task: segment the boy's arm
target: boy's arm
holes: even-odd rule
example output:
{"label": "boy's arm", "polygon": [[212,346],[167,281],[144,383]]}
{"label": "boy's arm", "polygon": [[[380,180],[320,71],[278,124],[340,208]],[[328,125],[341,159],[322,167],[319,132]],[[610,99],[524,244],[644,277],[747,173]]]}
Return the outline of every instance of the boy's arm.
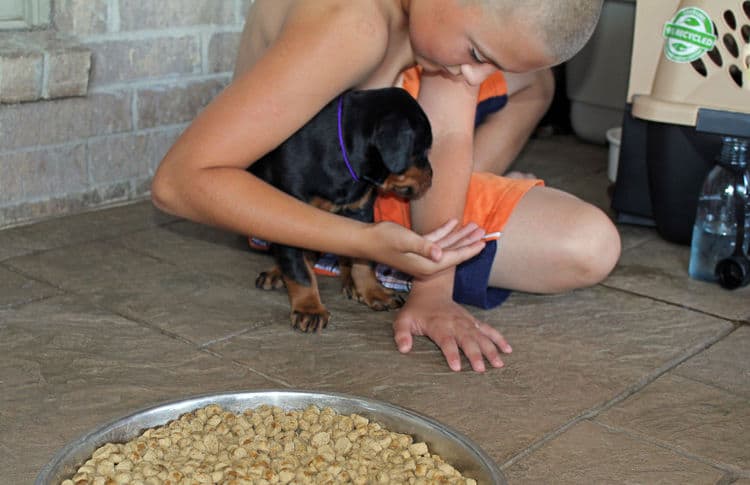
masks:
{"label": "boy's arm", "polygon": [[477,248],[470,245],[458,251],[442,251],[438,245],[409,231],[387,224],[366,225],[313,208],[281,192],[246,172],[246,168],[293,133],[339,93],[363,82],[380,63],[388,41],[388,30],[371,13],[352,8],[323,8],[336,2],[301,3],[307,10],[288,17],[283,31],[256,64],[237,78],[199,114],[164,158],[155,176],[152,188],[154,202],[163,210],[197,221],[295,246],[372,259],[379,255],[382,261],[406,271],[429,274],[470,256]]}
{"label": "boy's arm", "polygon": [[[462,219],[468,185],[473,169],[473,128],[477,88],[468,85],[460,78],[451,78],[436,74],[422,76],[419,101],[431,121],[434,141],[430,156],[433,167],[433,185],[422,199],[412,202],[412,223],[417,232],[428,231],[453,218]],[[455,270],[455,266],[431,277],[416,279],[404,309],[398,315],[394,324],[396,342],[400,351],[407,352],[411,349],[412,335],[426,335],[440,347],[451,369],[460,370],[460,350],[465,353],[475,371],[485,371],[484,358],[494,367],[503,366],[499,351],[507,353],[512,350],[502,336],[493,328],[474,319],[472,315],[452,300]]]}

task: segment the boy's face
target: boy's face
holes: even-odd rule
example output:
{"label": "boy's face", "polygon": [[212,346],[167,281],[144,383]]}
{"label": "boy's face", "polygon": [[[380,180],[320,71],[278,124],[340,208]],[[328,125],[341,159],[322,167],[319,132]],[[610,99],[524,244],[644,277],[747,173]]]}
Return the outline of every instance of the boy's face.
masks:
{"label": "boy's face", "polygon": [[428,72],[444,72],[454,76],[463,76],[468,84],[477,85],[498,69],[510,72],[524,72],[533,71],[553,64],[545,53],[541,40],[533,35],[533,29],[523,23],[505,22],[493,14],[483,12],[480,6],[461,6],[457,0],[412,0],[410,12],[410,38],[416,61]]}

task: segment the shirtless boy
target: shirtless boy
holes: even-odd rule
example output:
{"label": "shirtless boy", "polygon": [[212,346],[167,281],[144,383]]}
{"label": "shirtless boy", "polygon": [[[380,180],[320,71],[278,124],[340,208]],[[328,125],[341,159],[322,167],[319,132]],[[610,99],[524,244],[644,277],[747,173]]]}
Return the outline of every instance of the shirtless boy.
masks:
{"label": "shirtless boy", "polygon": [[[451,370],[461,370],[460,352],[464,353],[476,372],[503,365],[501,354],[511,352],[511,347],[496,329],[480,321],[452,299],[455,265],[484,250],[483,229],[471,224],[453,230],[462,215],[473,167],[473,126],[478,86],[493,71],[528,72],[557,64],[571,57],[588,39],[598,18],[602,0],[309,0],[255,0],[248,14],[233,82],[195,119],[164,158],[153,180],[153,200],[160,209],[186,218],[294,246],[382,262],[417,277],[406,304],[394,319],[394,338],[400,352],[409,352],[415,335],[425,335],[440,347]],[[430,159],[435,173],[430,191],[410,208],[414,232],[392,223],[364,224],[315,209],[280,192],[244,171],[247,167],[283,141],[344,90],[394,86],[401,72],[417,63],[424,71],[418,100],[431,121],[434,139]],[[597,283],[609,274],[620,254],[619,235],[608,217],[594,206],[552,188],[536,186],[528,190],[512,209],[489,272],[489,286],[539,293],[560,292]]]}

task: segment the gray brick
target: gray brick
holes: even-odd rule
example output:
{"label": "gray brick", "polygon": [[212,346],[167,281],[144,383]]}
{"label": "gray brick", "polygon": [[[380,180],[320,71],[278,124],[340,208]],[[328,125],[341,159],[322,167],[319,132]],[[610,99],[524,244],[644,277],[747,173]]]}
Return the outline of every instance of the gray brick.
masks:
{"label": "gray brick", "polygon": [[235,7],[233,0],[120,0],[120,28],[124,31],[203,25],[225,25],[235,23],[234,11]]}
{"label": "gray brick", "polygon": [[84,98],[67,98],[59,100],[8,105],[0,109],[0,152],[25,147],[35,146],[41,143],[48,144],[58,144],[90,137],[132,130],[131,111],[131,95],[125,93],[91,95]]}
{"label": "gray brick", "polygon": [[151,143],[151,157],[150,173],[153,174],[156,170],[161,161],[174,143],[184,130],[184,126],[165,129],[151,133],[152,138]]}
{"label": "gray brick", "polygon": [[88,89],[89,75],[91,63],[91,51],[82,48],[50,53],[48,61],[48,71],[46,91],[45,94],[47,98],[56,98],[74,96],[82,96],[86,94]]}
{"label": "gray brick", "polygon": [[39,99],[41,92],[41,83],[43,68],[43,54],[38,52],[15,53],[7,52],[0,52],[0,103],[14,103]]}
{"label": "gray brick", "polygon": [[0,207],[11,203],[12,202],[22,200],[24,196],[24,179],[28,174],[24,172],[25,168],[22,163],[18,162],[19,155],[0,155]]}
{"label": "gray brick", "polygon": [[181,74],[190,74],[200,72],[201,58],[198,38],[191,36],[167,37],[135,41],[111,41],[89,45],[94,52],[92,67],[92,84],[97,85],[102,85],[140,79],[150,79]]}
{"label": "gray brick", "polygon": [[134,194],[130,182],[121,182],[88,189],[83,192],[73,193],[20,203],[4,207],[0,206],[0,228],[31,221],[72,214],[109,204],[142,198],[146,194]]}
{"label": "gray brick", "polygon": [[217,80],[196,82],[183,86],[162,87],[157,89],[145,89],[138,91],[138,129],[149,128],[162,125],[176,124],[191,121],[202,108],[225,87],[227,81]]}
{"label": "gray brick", "polygon": [[154,157],[153,136],[146,134],[127,134],[96,139],[89,142],[90,152],[90,175],[94,184],[138,178],[146,178],[150,176],[152,161]]}
{"label": "gray brick", "polygon": [[2,183],[3,187],[15,187],[14,197],[3,201],[7,206],[14,202],[23,202],[34,199],[48,198],[66,193],[83,191],[88,184],[88,178],[86,172],[86,153],[84,144],[52,148],[6,154],[0,157],[0,165],[4,168],[3,173],[9,174],[9,180],[3,179]]}
{"label": "gray brick", "polygon": [[65,32],[80,36],[103,33],[107,30],[108,0],[55,0],[53,3],[53,23],[58,31]]}
{"label": "gray brick", "polygon": [[240,38],[240,33],[217,33],[212,36],[209,42],[208,53],[208,71],[214,73],[219,72],[233,72],[237,54]]}

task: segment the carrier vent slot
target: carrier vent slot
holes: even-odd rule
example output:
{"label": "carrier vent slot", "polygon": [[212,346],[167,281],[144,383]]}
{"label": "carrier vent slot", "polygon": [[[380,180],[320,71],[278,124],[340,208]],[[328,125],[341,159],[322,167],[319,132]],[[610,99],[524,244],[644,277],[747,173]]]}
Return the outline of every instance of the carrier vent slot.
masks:
{"label": "carrier vent slot", "polygon": [[698,72],[702,77],[707,77],[708,72],[706,66],[702,60],[703,59],[698,59],[690,63],[697,73]]}
{"label": "carrier vent slot", "polygon": [[734,13],[730,10],[726,10],[724,13],[724,19],[726,23],[730,28],[730,29],[735,30],[737,26],[736,18],[735,17]]}
{"label": "carrier vent slot", "polygon": [[724,35],[723,40],[725,46],[729,52],[733,57],[738,58],[739,56],[739,47],[733,35],[728,33]]}
{"label": "carrier vent slot", "polygon": [[736,84],[740,87],[744,86],[743,85],[743,75],[741,70],[735,65],[731,65],[729,68],[729,73],[732,78]]}
{"label": "carrier vent slot", "polygon": [[718,67],[722,67],[723,65],[723,60],[720,52],[715,45],[712,50],[708,52],[708,56],[714,63]]}

